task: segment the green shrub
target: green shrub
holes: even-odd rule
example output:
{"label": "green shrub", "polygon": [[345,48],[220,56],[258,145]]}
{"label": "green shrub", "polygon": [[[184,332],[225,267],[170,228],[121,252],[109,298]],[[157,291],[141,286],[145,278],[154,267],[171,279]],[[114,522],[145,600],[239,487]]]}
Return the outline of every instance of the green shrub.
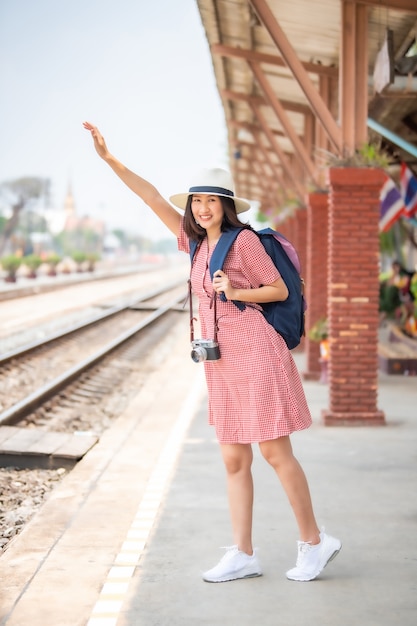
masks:
{"label": "green shrub", "polygon": [[316,322],[311,328],[308,333],[309,338],[313,341],[318,342],[325,340],[328,336],[328,324],[327,319],[323,317],[316,321]]}
{"label": "green shrub", "polygon": [[8,255],[1,258],[0,263],[3,269],[10,274],[15,273],[20,266],[22,262],[22,258],[18,256],[14,255]]}
{"label": "green shrub", "polygon": [[25,265],[29,268],[34,271],[36,271],[42,263],[42,259],[37,255],[32,254],[27,256],[23,257],[22,262]]}
{"label": "green shrub", "polygon": [[54,253],[49,255],[48,256],[45,261],[50,265],[50,266],[55,267],[58,265],[61,260],[61,257],[58,255]]}
{"label": "green shrub", "polygon": [[71,258],[75,261],[74,262],[78,264],[82,264],[85,260],[86,262],[87,257],[86,253],[79,251],[75,251],[71,254]]}

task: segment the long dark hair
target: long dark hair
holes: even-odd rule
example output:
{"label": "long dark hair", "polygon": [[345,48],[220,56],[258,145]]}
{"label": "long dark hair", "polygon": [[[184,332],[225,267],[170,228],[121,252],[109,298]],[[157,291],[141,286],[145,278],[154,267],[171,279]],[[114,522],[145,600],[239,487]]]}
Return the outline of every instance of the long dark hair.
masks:
{"label": "long dark hair", "polygon": [[[253,230],[252,226],[249,224],[242,223],[237,216],[234,200],[228,197],[218,196],[221,202],[223,210],[223,220],[221,226],[221,233],[231,228],[243,228]],[[187,201],[184,217],[184,231],[191,240],[202,241],[206,236],[206,231],[204,228],[197,224],[192,213],[191,205],[192,201],[192,195],[189,195]]]}

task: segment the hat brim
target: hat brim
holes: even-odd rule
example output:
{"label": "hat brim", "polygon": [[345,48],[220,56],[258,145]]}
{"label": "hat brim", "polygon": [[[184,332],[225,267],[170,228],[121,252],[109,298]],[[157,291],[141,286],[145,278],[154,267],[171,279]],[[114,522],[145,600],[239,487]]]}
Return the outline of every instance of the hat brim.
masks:
{"label": "hat brim", "polygon": [[[236,209],[236,213],[239,214],[244,212],[250,209],[250,203],[246,200],[232,196],[227,195],[218,193],[214,194],[204,193],[204,195],[215,195],[231,199],[234,201]],[[185,193],[177,194],[169,197],[170,202],[180,209],[185,210],[189,196],[192,195],[189,191]],[[200,195],[203,192],[199,192]]]}

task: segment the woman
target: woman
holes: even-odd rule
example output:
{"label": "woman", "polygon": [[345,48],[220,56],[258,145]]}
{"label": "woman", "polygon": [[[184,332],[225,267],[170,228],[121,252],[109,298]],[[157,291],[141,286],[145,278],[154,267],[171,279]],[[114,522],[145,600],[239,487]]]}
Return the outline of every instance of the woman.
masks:
{"label": "woman", "polygon": [[[95,126],[85,121],[84,126],[92,135],[96,151],[124,183],[146,203],[178,239],[179,250],[190,252],[190,239],[198,240],[199,245],[192,264],[191,277],[193,291],[199,298],[200,323],[203,339],[213,339],[215,322],[221,359],[204,361],[209,400],[209,421],[215,428],[226,470],[231,521],[235,545],[228,549],[219,563],[202,575],[206,582],[221,582],[262,575],[262,570],[252,544],[253,483],[251,469],[253,456],[251,444],[258,443],[262,454],[278,475],[294,512],[299,529],[298,556],[296,566],[286,573],[288,579],[300,581],[314,580],[340,549],[341,542],[318,529],[304,472],[293,454],[289,434],[310,426],[311,418],[298,372],[285,342],[265,319],[258,303],[286,300],[288,293],[287,288],[255,232],[248,225],[240,232],[227,257],[223,270],[216,271],[212,282],[208,269],[211,254],[223,231],[229,227],[242,226],[236,214],[249,210],[250,204],[245,200],[235,197],[229,173],[219,169],[207,170],[201,173],[187,192],[171,196],[170,201],[185,212],[183,217],[159,193],[153,185],[128,169],[109,152],[102,136]],[[213,316],[212,295],[223,292],[228,300],[216,299],[216,323]],[[237,299],[250,305],[241,312],[232,302]]]}

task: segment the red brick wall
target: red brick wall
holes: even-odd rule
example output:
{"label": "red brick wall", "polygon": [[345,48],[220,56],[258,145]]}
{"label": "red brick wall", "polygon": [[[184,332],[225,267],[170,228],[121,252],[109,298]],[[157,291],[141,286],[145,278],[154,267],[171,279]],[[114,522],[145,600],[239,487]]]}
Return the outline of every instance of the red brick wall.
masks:
{"label": "red brick wall", "polygon": [[328,314],[330,335],[330,359],[329,368],[330,408],[322,413],[326,425],[338,425],[381,424],[385,422],[383,413],[377,409],[378,362],[377,357],[378,338],[379,250],[378,226],[380,202],[379,193],[383,180],[382,170],[370,168],[330,168],[329,173],[330,192],[329,206]]}

